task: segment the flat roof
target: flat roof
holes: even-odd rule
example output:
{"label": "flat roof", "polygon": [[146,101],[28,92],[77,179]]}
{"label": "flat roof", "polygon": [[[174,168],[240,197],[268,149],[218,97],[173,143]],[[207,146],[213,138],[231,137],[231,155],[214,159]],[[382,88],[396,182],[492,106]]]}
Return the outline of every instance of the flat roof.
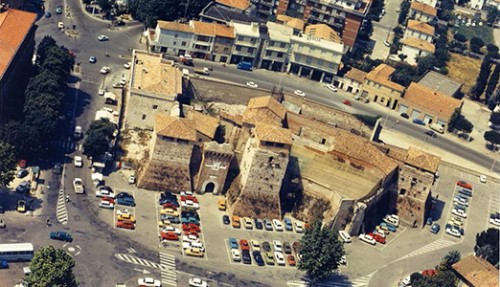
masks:
{"label": "flat roof", "polygon": [[254,22],[245,24],[241,23],[233,22],[231,24],[234,28],[237,35],[242,35],[257,38],[261,37],[260,36],[259,28],[259,24]]}
{"label": "flat roof", "polygon": [[462,88],[462,83],[457,82],[446,76],[441,74],[434,71],[428,71],[418,82],[418,84],[422,85],[452,97],[454,95]]}
{"label": "flat roof", "polygon": [[290,43],[290,38],[293,34],[293,28],[290,27],[282,24],[278,24],[273,22],[269,22],[265,25],[268,27],[268,32],[270,40],[287,43]]}

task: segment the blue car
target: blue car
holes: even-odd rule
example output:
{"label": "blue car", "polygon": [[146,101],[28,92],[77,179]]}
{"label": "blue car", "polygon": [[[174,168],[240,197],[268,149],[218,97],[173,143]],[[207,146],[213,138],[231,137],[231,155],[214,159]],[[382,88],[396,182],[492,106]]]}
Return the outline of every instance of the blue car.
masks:
{"label": "blue car", "polygon": [[430,231],[431,233],[435,234],[439,233],[440,229],[440,225],[436,223],[435,223],[431,226]]}
{"label": "blue car", "polygon": [[425,125],[425,122],[423,120],[416,118],[414,120],[413,118],[413,123],[416,124],[421,125]]}
{"label": "blue car", "polygon": [[54,232],[50,232],[50,234],[49,234],[51,239],[64,241],[68,242],[72,242],[73,240],[72,235],[64,231],[52,231]]}
{"label": "blue car", "polygon": [[9,268],[8,262],[4,260],[3,260],[1,261],[0,262],[0,269],[5,269]]}
{"label": "blue car", "polygon": [[134,207],[136,206],[135,201],[133,197],[119,197],[121,198],[117,198],[116,203],[119,205],[130,206]]}
{"label": "blue car", "polygon": [[394,226],[385,222],[382,222],[380,225],[380,226],[385,227],[390,231],[392,232],[396,232],[397,230],[398,229]]}
{"label": "blue car", "polygon": [[179,207],[179,204],[177,200],[178,199],[165,197],[164,198],[160,198],[159,201],[159,205],[163,205],[167,203],[171,203],[173,205],[177,207]]}
{"label": "blue car", "polygon": [[238,249],[238,244],[237,239],[231,237],[230,239],[229,237],[229,244],[231,249]]}

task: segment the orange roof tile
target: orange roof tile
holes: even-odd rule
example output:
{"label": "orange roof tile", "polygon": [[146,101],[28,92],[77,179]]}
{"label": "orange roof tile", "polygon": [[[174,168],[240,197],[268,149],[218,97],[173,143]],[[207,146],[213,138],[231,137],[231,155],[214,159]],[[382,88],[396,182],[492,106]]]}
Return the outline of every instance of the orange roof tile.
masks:
{"label": "orange roof tile", "polygon": [[427,51],[433,53],[435,52],[435,45],[428,42],[424,40],[418,38],[412,37],[410,37],[403,40],[403,44],[409,46],[413,47],[417,49]]}
{"label": "orange roof tile", "polygon": [[285,119],[286,110],[278,101],[271,96],[266,96],[262,97],[251,98],[243,115],[243,122],[246,123],[256,124],[257,122],[261,122],[269,124],[277,124],[281,125],[281,122]]}
{"label": "orange roof tile", "polygon": [[425,14],[433,16],[437,16],[437,9],[431,6],[424,3],[413,1],[411,4],[411,9],[413,9],[421,12]]}
{"label": "orange roof tile", "polygon": [[283,128],[265,124],[261,123],[257,123],[255,127],[255,133],[257,137],[260,141],[285,144],[292,145],[292,134],[290,130]]}
{"label": "orange roof tile", "polygon": [[216,2],[227,6],[236,8],[242,10],[246,10],[250,5],[250,4],[248,0],[216,0]]}
{"label": "orange roof tile", "polygon": [[187,118],[193,120],[195,124],[195,129],[199,132],[213,139],[215,135],[216,130],[219,125],[219,120],[216,118],[195,111],[191,111],[187,114]]}
{"label": "orange roof tile", "polygon": [[404,161],[409,164],[423,169],[431,172],[436,173],[438,169],[441,159],[439,156],[436,156],[415,148],[413,147],[408,147],[407,155]]}
{"label": "orange roof tile", "polygon": [[156,117],[156,121],[155,130],[157,134],[168,137],[185,140],[192,141],[196,141],[196,131],[194,128],[195,124],[193,120],[182,118],[175,117],[164,114],[158,114]]}
{"label": "orange roof tile", "polygon": [[217,36],[229,38],[235,38],[234,31],[234,27],[221,24],[213,23],[209,23],[197,21],[192,21],[193,27],[195,33],[200,35]]}
{"label": "orange roof tile", "polygon": [[12,9],[8,9],[0,14],[0,79],[2,78],[5,72],[14,58],[18,50],[33,26],[37,16],[36,14],[28,12]]}
{"label": "orange roof tile", "polygon": [[444,118],[449,119],[456,109],[460,108],[462,106],[463,102],[450,96],[441,93],[419,84],[412,82],[406,91],[403,97],[404,101],[408,102],[417,108],[421,108],[429,112],[440,115]]}
{"label": "orange roof tile", "polygon": [[163,21],[159,20],[157,23],[160,28],[160,29],[165,30],[177,31],[181,32],[192,33],[194,32],[192,26],[191,28],[188,24],[178,23],[180,22]]}
{"label": "orange roof tile", "polygon": [[473,287],[499,287],[499,281],[498,270],[490,263],[486,260],[482,258],[477,257],[473,255],[469,255],[458,262],[452,265],[452,268],[464,278]]}
{"label": "orange roof tile", "polygon": [[429,35],[434,35],[435,31],[435,28],[432,26],[426,23],[419,21],[411,19],[408,20],[407,28],[413,30]]}
{"label": "orange roof tile", "polygon": [[342,43],[341,37],[340,37],[338,33],[327,25],[325,24],[316,24],[314,25],[308,25],[305,29],[305,33],[306,35],[310,35],[336,43]]}
{"label": "orange roof tile", "polygon": [[295,29],[302,31],[304,30],[305,22],[301,19],[295,18],[282,14],[278,15],[277,16],[277,20],[278,24],[279,22],[283,23],[287,26],[292,28]]}
{"label": "orange roof tile", "polygon": [[377,83],[398,91],[402,92],[405,88],[403,86],[391,81],[390,78],[391,74],[396,70],[389,65],[383,64],[378,65],[375,69],[371,71],[366,75],[366,79]]}
{"label": "orange roof tile", "polygon": [[367,73],[355,68],[351,68],[345,75],[345,77],[361,83],[363,83],[364,80],[367,74]]}

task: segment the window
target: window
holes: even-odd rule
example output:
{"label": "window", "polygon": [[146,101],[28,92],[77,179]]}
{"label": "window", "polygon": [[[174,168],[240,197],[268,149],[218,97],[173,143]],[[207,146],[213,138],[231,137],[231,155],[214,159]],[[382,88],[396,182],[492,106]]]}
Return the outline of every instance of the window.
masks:
{"label": "window", "polygon": [[253,54],[255,49],[253,48],[248,48],[248,53]]}
{"label": "window", "polygon": [[241,51],[241,46],[236,46],[236,51]]}
{"label": "window", "polygon": [[158,110],[158,105],[153,105],[152,108],[156,110],[157,108]]}
{"label": "window", "polygon": [[146,114],[143,114],[142,116],[142,120],[145,120],[146,118]]}
{"label": "window", "polygon": [[283,53],[281,52],[280,51],[277,55],[278,58],[282,58],[283,57]]}
{"label": "window", "polygon": [[173,44],[174,45],[178,45],[176,43],[178,42],[174,41]]}
{"label": "window", "polygon": [[225,47],[223,51],[226,53],[230,52],[229,51],[229,47]]}
{"label": "window", "polygon": [[181,46],[185,46],[188,44],[184,41],[182,41]]}
{"label": "window", "polygon": [[271,56],[272,55],[272,51],[268,51],[270,50],[266,51],[266,56]]}
{"label": "window", "polygon": [[312,62],[312,59],[309,55],[306,59],[306,63],[309,64],[313,63]]}
{"label": "window", "polygon": [[269,46],[274,46],[275,44],[275,42],[273,41],[269,41]]}
{"label": "window", "polygon": [[256,39],[255,38],[251,38],[250,41],[253,45],[256,41]]}
{"label": "window", "polygon": [[240,41],[243,41],[244,39],[244,37],[242,36],[238,36],[238,40]]}
{"label": "window", "polygon": [[178,34],[175,34],[174,37],[177,38],[178,36]]}
{"label": "window", "polygon": [[280,48],[285,48],[286,46],[286,44],[284,43],[280,43]]}
{"label": "window", "polygon": [[318,60],[318,65],[321,66],[323,65],[323,60]]}

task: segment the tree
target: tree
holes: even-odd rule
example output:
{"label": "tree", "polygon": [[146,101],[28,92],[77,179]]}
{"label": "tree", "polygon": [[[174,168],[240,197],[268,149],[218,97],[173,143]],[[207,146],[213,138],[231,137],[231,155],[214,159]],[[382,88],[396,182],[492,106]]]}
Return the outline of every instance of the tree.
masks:
{"label": "tree", "polygon": [[409,86],[410,83],[416,79],[416,73],[415,69],[411,66],[403,64],[401,64],[396,67],[395,71],[391,76],[391,80],[401,85],[405,86]]}
{"label": "tree", "polygon": [[116,128],[115,124],[109,121],[109,119],[103,118],[102,118],[91,123],[87,132],[87,135],[90,135],[92,133],[99,133],[108,138],[109,139],[111,139]]}
{"label": "tree", "polygon": [[50,36],[47,35],[43,37],[39,44],[37,48],[38,61],[41,62],[42,62],[45,60],[47,49],[51,47],[56,46],[56,41]]}
{"label": "tree", "polygon": [[492,74],[491,75],[486,88],[485,95],[486,101],[487,103],[489,99],[495,90],[498,84],[499,79],[500,75],[500,65],[496,64]]}
{"label": "tree", "polygon": [[110,11],[114,4],[114,1],[110,0],[97,0],[97,4],[100,6],[103,11]]}
{"label": "tree", "polygon": [[486,56],[484,58],[482,63],[480,69],[478,76],[476,79],[476,83],[471,89],[471,95],[472,99],[477,100],[479,100],[480,97],[483,93],[485,89],[491,70],[491,68],[490,57]]}
{"label": "tree", "polygon": [[472,45],[475,45],[481,47],[485,46],[484,45],[484,41],[481,39],[477,37],[472,37],[470,41],[471,46]]}
{"label": "tree", "polygon": [[435,59],[434,55],[430,55],[423,57],[419,58],[417,63],[416,72],[417,76],[422,76],[430,69],[432,69],[435,64],[436,59]]}
{"label": "tree", "polygon": [[461,256],[460,252],[456,250],[453,250],[443,257],[443,258],[438,269],[439,270],[441,271],[450,270],[452,269],[452,265],[460,261],[461,260]]}
{"label": "tree", "polygon": [[210,1],[208,0],[200,0],[196,1],[188,0],[133,0],[129,2],[131,12],[135,19],[142,21],[146,27],[155,27],[157,20],[173,21],[183,17],[190,19],[197,16],[201,11]]}
{"label": "tree", "polygon": [[301,247],[301,253],[302,257],[298,265],[299,270],[306,271],[308,276],[315,282],[330,275],[332,271],[338,267],[338,263],[342,256],[345,254],[343,244],[338,237],[338,232],[327,227],[322,227],[321,221],[318,220],[314,222],[311,228],[307,228],[304,236],[300,239]]}
{"label": "tree", "polygon": [[465,35],[458,33],[457,33],[453,36],[454,40],[455,40],[459,42],[463,43],[467,41],[467,37]]}
{"label": "tree", "polygon": [[495,112],[491,114],[489,121],[494,125],[500,125],[500,112]]}
{"label": "tree", "polygon": [[490,43],[486,46],[487,48],[487,50],[490,54],[491,53],[495,54],[499,52],[499,48],[494,44]]}
{"label": "tree", "polygon": [[[479,257],[479,254],[483,255],[485,259],[493,265],[496,265],[499,261],[499,241],[500,237],[499,230],[495,228],[490,228],[476,235],[476,244],[474,250]],[[492,251],[487,250],[491,249]]]}
{"label": "tree", "polygon": [[31,274],[25,278],[29,286],[36,287],[54,286],[55,287],[69,287],[78,286],[73,273],[73,269],[75,265],[75,260],[62,249],[56,249],[52,246],[42,247],[35,253],[33,258],[29,265],[31,270]]}
{"label": "tree", "polygon": [[0,187],[4,187],[8,185],[14,178],[14,173],[16,162],[15,152],[14,147],[9,144],[4,142],[0,142]]}
{"label": "tree", "polygon": [[496,145],[500,144],[500,133],[496,131],[492,130],[491,130],[484,133],[484,139],[489,142],[490,142],[491,145]]}
{"label": "tree", "polygon": [[498,7],[493,6],[489,6],[487,10],[487,24],[491,26],[493,26],[495,23],[498,16],[499,12],[497,8]]}
{"label": "tree", "polygon": [[450,270],[445,270],[447,271],[442,271],[433,276],[424,276],[419,280],[412,282],[412,286],[415,287],[452,287],[456,286],[457,277],[456,276],[454,272]]}
{"label": "tree", "polygon": [[423,279],[424,276],[419,272],[415,272],[411,274],[410,279],[410,283],[416,282]]}
{"label": "tree", "polygon": [[402,1],[400,5],[400,12],[398,18],[398,23],[402,25],[404,24],[408,15],[411,3],[410,5],[410,3],[406,1]]}
{"label": "tree", "polygon": [[86,154],[85,155],[93,158],[97,158],[102,155],[109,150],[109,142],[107,138],[103,136],[103,134],[95,132],[90,132],[85,138],[85,140],[83,144],[83,154]]}

